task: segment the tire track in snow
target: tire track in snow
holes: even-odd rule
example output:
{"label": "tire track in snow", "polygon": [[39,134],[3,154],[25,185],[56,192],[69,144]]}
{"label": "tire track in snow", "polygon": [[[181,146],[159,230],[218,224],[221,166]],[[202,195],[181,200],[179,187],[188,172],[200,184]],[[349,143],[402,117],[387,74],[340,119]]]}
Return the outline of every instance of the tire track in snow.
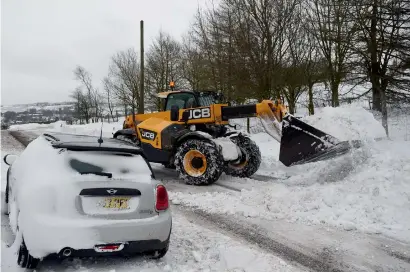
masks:
{"label": "tire track in snow", "polygon": [[253,225],[246,223],[235,217],[226,217],[223,215],[209,213],[203,210],[193,208],[180,205],[175,208],[179,210],[189,217],[201,222],[205,225],[211,223],[212,226],[226,231],[239,237],[246,241],[257,245],[268,252],[278,256],[297,266],[302,266],[306,270],[321,272],[323,271],[328,272],[350,271],[352,269],[345,265],[341,267],[332,262],[331,253],[326,257],[319,255],[316,257],[304,253],[269,236],[265,235],[261,229],[257,225]]}

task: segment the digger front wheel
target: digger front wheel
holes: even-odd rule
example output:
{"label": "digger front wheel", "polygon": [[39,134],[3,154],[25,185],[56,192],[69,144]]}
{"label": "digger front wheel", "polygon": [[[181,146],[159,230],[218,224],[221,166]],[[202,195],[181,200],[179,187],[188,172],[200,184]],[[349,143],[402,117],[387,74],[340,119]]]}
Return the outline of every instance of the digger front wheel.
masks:
{"label": "digger front wheel", "polygon": [[242,135],[237,135],[239,136],[234,136],[229,139],[233,142],[240,148],[242,155],[237,161],[233,162],[226,162],[225,169],[225,173],[232,176],[237,177],[249,177],[253,175],[259,168],[261,163],[261,154],[259,148],[254,141],[247,137]]}
{"label": "digger front wheel", "polygon": [[213,183],[219,179],[223,171],[223,168],[220,163],[223,162],[223,157],[214,143],[209,142],[205,140],[191,139],[184,142],[178,149],[175,158],[175,163],[176,169],[179,174],[180,178],[188,184],[195,185],[208,185]]}

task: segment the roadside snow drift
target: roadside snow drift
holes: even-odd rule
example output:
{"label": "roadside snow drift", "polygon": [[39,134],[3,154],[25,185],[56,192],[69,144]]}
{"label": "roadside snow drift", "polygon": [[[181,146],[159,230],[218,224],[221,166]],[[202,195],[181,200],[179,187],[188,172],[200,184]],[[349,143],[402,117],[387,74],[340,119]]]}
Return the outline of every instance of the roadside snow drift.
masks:
{"label": "roadside snow drift", "polygon": [[95,136],[100,136],[101,130],[102,128],[103,137],[112,137],[114,133],[118,130],[122,129],[124,117],[117,122],[108,123],[106,122],[102,123],[102,122],[78,125],[67,125],[64,121],[59,121],[49,124],[38,124],[34,123],[19,125],[14,125],[10,126],[10,131],[29,131],[33,130],[41,133],[48,132],[57,132],[73,134],[81,134]]}
{"label": "roadside snow drift", "polygon": [[305,117],[304,121],[317,128],[327,133],[332,135],[340,140],[353,140],[357,139],[364,140],[373,140],[377,138],[382,138],[386,137],[385,131],[380,122],[378,122],[370,112],[355,104],[345,105],[336,108],[328,107],[317,109],[315,115]]}
{"label": "roadside snow drift", "polygon": [[[263,183],[251,190],[244,189],[240,192],[188,194],[175,191],[169,195],[176,203],[196,207],[217,213],[238,214],[250,217],[260,217],[268,219],[281,219],[306,223],[336,226],[347,230],[358,229],[371,233],[383,233],[404,240],[410,241],[410,209],[410,144],[404,141],[374,140],[386,136],[381,124],[366,110],[358,106],[350,105],[337,108],[327,107],[319,110],[315,116],[305,118],[306,122],[342,140],[352,140],[357,139],[365,141],[366,145],[345,155],[330,160],[295,166],[287,168],[277,161],[279,150],[279,144],[264,133],[251,136],[259,145],[264,160],[260,172],[273,177],[291,176],[287,179]],[[234,182],[236,178],[228,178]]]}

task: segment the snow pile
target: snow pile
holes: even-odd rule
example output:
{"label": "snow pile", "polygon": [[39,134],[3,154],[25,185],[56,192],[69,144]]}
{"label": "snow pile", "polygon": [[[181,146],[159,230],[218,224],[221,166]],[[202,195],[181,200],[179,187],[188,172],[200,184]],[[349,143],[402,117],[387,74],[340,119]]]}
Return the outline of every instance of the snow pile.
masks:
{"label": "snow pile", "polygon": [[23,131],[36,130],[51,130],[61,126],[65,124],[65,122],[59,121],[47,124],[32,123],[16,125],[11,125],[9,129],[11,131],[20,131],[25,130]]}
{"label": "snow pile", "polygon": [[[372,113],[360,106],[352,104],[335,108],[329,107],[316,109],[316,114],[302,118],[304,122],[337,138],[342,141],[347,140],[361,140],[363,144],[372,143],[378,138],[385,138],[386,134],[380,122],[376,120]],[[296,170],[307,172],[311,170],[312,164],[306,165],[310,168],[306,168],[304,165],[287,168],[279,161],[280,143],[275,140],[265,133],[251,134],[252,139],[256,141],[260,148],[263,160],[261,166],[260,173],[268,173],[288,171],[292,172]],[[365,152],[367,146],[360,151]],[[320,164],[315,166],[320,167]]]}
{"label": "snow pile", "polygon": [[341,140],[353,140],[357,139],[364,140],[368,140],[387,137],[385,131],[380,122],[375,119],[372,113],[362,107],[355,104],[348,105],[344,105],[336,108],[330,107],[326,107],[317,109],[315,115],[305,117],[304,121],[316,128],[334,136],[335,137]]}
{"label": "snow pile", "polygon": [[19,125],[14,125],[10,126],[10,131],[30,131],[34,130],[38,131],[42,133],[47,132],[58,132],[74,134],[79,134],[96,136],[100,135],[102,129],[103,133],[103,137],[112,137],[114,133],[118,130],[122,129],[123,125],[123,119],[119,119],[119,121],[111,123],[103,122],[105,123],[100,122],[87,124],[77,125],[68,125],[62,121],[58,121],[54,123],[48,124],[38,124],[34,123]]}
{"label": "snow pile", "polygon": [[99,136],[101,132],[101,128],[103,132],[103,137],[112,137],[114,133],[118,130],[121,130],[123,127],[123,122],[121,119],[120,121],[112,123],[105,123],[107,122],[101,123],[101,122],[82,125],[64,125],[60,127],[56,127],[54,131],[73,134],[81,134],[95,136]]}
{"label": "snow pile", "polygon": [[[305,118],[308,123],[343,140],[356,139],[365,140],[367,144],[342,156],[329,160],[285,168],[277,159],[279,152],[279,145],[266,134],[251,135],[259,146],[263,156],[262,172],[268,173],[273,177],[282,177],[285,173],[291,178],[284,180],[272,180],[272,185],[264,182],[251,190],[242,190],[241,192],[188,194],[174,191],[170,195],[174,202],[189,206],[196,207],[216,213],[237,214],[249,217],[259,217],[267,219],[282,219],[286,221],[335,226],[346,230],[357,229],[371,233],[383,233],[404,240],[410,241],[410,218],[405,216],[410,214],[410,146],[408,142],[383,140],[375,141],[371,139],[385,136],[383,128],[369,112],[360,107],[350,105],[338,108],[325,108],[319,111],[317,115]],[[234,184],[235,178],[229,178]]]}
{"label": "snow pile", "polygon": [[[268,219],[283,219],[288,221],[315,224],[331,225],[345,229],[359,229],[366,232],[380,232],[404,240],[410,241],[410,218],[405,216],[410,214],[410,159],[410,147],[404,142],[396,142],[382,141],[372,148],[372,155],[363,161],[345,158],[339,161],[337,166],[327,162],[321,162],[311,166],[311,171],[306,173],[302,172],[276,184],[268,185],[264,183],[252,190],[242,190],[242,192],[190,194],[176,192],[170,194],[171,198],[179,203],[217,213],[237,214],[249,217],[260,217]],[[340,182],[334,176],[341,178]],[[316,168],[319,163],[321,168]],[[326,168],[330,169],[325,173]]]}

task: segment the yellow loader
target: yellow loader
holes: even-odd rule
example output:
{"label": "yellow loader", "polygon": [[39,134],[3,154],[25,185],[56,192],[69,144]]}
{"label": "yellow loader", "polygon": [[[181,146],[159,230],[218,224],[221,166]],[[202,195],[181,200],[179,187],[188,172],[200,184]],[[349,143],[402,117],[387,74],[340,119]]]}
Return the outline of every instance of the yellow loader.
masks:
{"label": "yellow loader", "polygon": [[233,119],[253,117],[259,117],[266,132],[280,143],[280,149],[279,160],[286,166],[324,160],[347,152],[354,146],[358,147],[358,142],[353,145],[346,141],[342,142],[332,136],[313,127],[289,114],[286,108],[280,101],[264,100],[255,104],[231,106],[223,102],[223,97],[215,92],[183,91],[167,91],[158,94],[163,106],[162,111],[151,113],[131,115],[127,116],[122,129],[115,132],[113,137],[122,140],[131,142],[140,147],[149,162],[161,163],[168,168],[175,168],[181,178],[188,184],[197,185],[211,184],[218,180],[222,172],[237,177],[250,177],[259,169],[261,162],[261,154],[259,148],[254,141],[245,134],[238,131],[236,126],[230,125],[229,121]]}

